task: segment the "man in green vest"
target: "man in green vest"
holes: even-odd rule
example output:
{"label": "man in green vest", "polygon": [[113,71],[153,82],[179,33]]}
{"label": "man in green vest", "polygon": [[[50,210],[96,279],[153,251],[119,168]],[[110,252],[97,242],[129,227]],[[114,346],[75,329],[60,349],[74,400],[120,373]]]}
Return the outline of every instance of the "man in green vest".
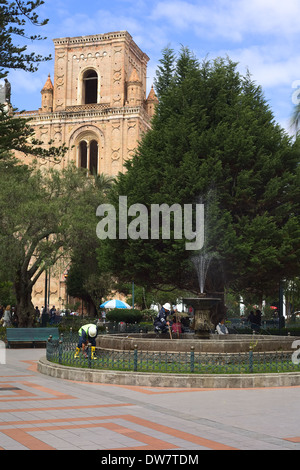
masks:
{"label": "man in green vest", "polygon": [[74,357],[78,359],[80,351],[80,349],[86,358],[87,356],[87,349],[89,342],[91,345],[91,357],[92,359],[96,359],[95,352],[97,332],[97,328],[95,324],[86,324],[81,327],[78,331],[79,335],[79,339],[78,343]]}

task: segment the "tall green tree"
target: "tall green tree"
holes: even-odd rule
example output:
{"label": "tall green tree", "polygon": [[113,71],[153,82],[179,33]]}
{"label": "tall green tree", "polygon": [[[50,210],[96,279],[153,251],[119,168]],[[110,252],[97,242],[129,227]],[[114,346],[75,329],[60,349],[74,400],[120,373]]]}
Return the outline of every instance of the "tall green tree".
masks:
{"label": "tall green tree", "polygon": [[31,326],[34,315],[34,309],[31,299],[33,287],[45,270],[54,265],[60,260],[64,261],[67,266],[74,253],[83,252],[85,248],[90,249],[91,240],[95,239],[96,217],[96,209],[99,203],[104,201],[104,192],[96,186],[93,178],[87,178],[85,172],[70,165],[63,170],[40,171],[34,168],[15,165],[14,162],[0,161],[0,173],[2,177],[0,196],[0,262],[7,279],[12,280],[16,299],[16,306],[21,326]]}
{"label": "tall green tree", "polygon": [[159,63],[154,80],[155,89],[158,97],[160,99],[168,89],[172,82],[174,77],[174,70],[175,52],[169,47],[165,47],[162,52],[162,57],[159,62]]}
{"label": "tall green tree", "polygon": [[[277,290],[280,279],[292,277],[299,269],[300,250],[299,197],[299,140],[293,142],[281,127],[277,124],[260,87],[253,82],[249,74],[242,76],[237,70],[237,64],[228,59],[219,59],[199,63],[186,47],[182,49],[174,64],[173,78],[162,94],[152,124],[152,130],[147,133],[132,160],[126,163],[126,173],[119,176],[111,201],[117,209],[119,195],[127,195],[129,206],[135,203],[146,204],[150,214],[151,204],[182,204],[202,202],[205,207],[205,251],[214,254],[207,276],[206,291],[218,291],[228,286],[240,292],[250,290],[260,296]],[[107,239],[99,255],[101,262],[117,276],[152,286],[167,284],[199,292],[198,281],[190,255],[198,254],[185,250],[185,239],[174,240],[171,233],[170,240],[119,239],[113,240]]]}
{"label": "tall green tree", "polygon": [[[94,201],[89,204],[94,211],[87,220],[85,212],[83,213],[82,226],[82,232],[80,229],[80,236],[77,243],[72,246],[71,256],[67,279],[67,289],[68,295],[81,299],[87,304],[90,313],[96,313],[102,299],[109,294],[111,287],[111,278],[103,274],[101,267],[98,263],[96,254],[99,242],[96,233],[96,218],[95,216],[97,204],[103,201],[113,185],[113,178],[100,174],[91,176],[91,185],[94,195]],[[75,225],[74,231],[76,232],[79,228],[78,221]]]}

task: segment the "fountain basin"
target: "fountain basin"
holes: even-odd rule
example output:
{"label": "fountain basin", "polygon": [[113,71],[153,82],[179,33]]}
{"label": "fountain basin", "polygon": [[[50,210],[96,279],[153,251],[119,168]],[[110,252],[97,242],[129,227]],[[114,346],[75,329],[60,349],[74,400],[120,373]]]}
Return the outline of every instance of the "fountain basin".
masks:
{"label": "fountain basin", "polygon": [[96,338],[96,346],[101,349],[108,350],[116,350],[121,351],[134,350],[136,346],[139,351],[170,352],[190,352],[192,346],[195,352],[204,353],[232,353],[249,352],[251,346],[255,352],[289,351],[293,352],[292,343],[298,338],[290,336],[283,336],[235,334],[224,335],[210,334],[208,339],[202,340],[198,338],[192,333],[188,333],[180,334],[179,340],[176,336],[171,339],[169,335],[161,335],[158,339],[154,333],[141,333],[127,334],[113,334],[101,335]]}

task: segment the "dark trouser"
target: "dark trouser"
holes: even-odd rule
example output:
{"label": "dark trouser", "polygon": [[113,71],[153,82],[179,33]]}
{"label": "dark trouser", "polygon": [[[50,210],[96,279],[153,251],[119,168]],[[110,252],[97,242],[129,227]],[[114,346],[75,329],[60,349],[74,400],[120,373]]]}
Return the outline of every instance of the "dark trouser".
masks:
{"label": "dark trouser", "polygon": [[163,332],[161,333],[166,333],[168,330],[168,328],[166,324],[159,321],[155,321],[157,322],[154,322],[154,329],[156,330],[160,330]]}
{"label": "dark trouser", "polygon": [[78,346],[76,347],[81,348],[82,348],[83,343],[84,344],[88,345],[87,344],[90,342],[92,346],[96,346],[96,342],[95,338],[89,338],[88,342],[87,340],[84,341],[81,335],[79,338]]}
{"label": "dark trouser", "polygon": [[251,323],[251,329],[255,331],[260,331],[260,325],[255,323]]}

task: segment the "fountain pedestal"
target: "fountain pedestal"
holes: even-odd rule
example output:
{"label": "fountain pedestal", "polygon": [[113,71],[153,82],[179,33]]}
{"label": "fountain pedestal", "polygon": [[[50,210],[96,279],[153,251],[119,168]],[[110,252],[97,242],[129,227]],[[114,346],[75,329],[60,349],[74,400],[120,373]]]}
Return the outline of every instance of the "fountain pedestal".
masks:
{"label": "fountain pedestal", "polygon": [[196,298],[186,298],[182,299],[183,303],[190,306],[194,309],[194,319],[192,329],[194,329],[196,337],[202,339],[209,339],[210,331],[215,328],[211,321],[211,314],[213,310],[221,300],[219,298],[205,297],[198,297]]}

